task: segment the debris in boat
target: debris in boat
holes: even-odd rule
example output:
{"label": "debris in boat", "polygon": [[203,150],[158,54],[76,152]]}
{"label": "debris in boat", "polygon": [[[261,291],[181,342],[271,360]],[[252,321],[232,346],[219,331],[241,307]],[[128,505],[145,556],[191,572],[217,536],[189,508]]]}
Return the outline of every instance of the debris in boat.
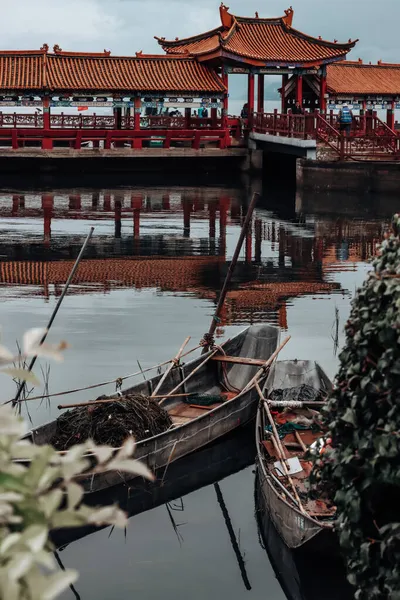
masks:
{"label": "debris in boat", "polygon": [[302,384],[302,385],[290,388],[280,389],[274,389],[270,394],[270,401],[285,401],[312,402],[326,399],[327,393],[321,389],[318,390],[307,384]]}
{"label": "debris in boat", "polygon": [[127,437],[132,436],[138,441],[163,433],[172,425],[172,420],[167,411],[162,408],[155,399],[139,394],[133,394],[122,397],[121,401],[116,400],[110,404],[102,404],[76,408],[63,413],[57,420],[57,427],[56,432],[50,442],[53,447],[59,451],[67,450],[78,443],[82,443],[88,439],[92,439],[96,444],[103,444],[118,448],[123,444]]}
{"label": "debris in boat", "polygon": [[[207,407],[224,402],[228,400],[228,394],[217,395],[205,394],[193,394],[182,400],[186,404],[195,405],[199,407]],[[230,395],[232,397],[238,395],[235,393]]]}

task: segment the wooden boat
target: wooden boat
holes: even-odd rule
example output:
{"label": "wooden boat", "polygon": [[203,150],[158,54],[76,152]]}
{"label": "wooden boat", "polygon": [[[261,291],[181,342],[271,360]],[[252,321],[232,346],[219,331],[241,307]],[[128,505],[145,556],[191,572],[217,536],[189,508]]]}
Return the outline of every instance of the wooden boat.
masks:
{"label": "wooden boat", "polygon": [[[265,400],[272,411],[275,403],[268,400],[277,395],[275,390],[291,390],[287,395],[303,386],[309,386],[320,393],[321,400],[318,404],[323,404],[332,386],[331,382],[318,364],[311,361],[278,361],[272,366],[263,391],[264,401],[260,402],[256,422],[257,470],[260,484],[260,506],[267,511],[272,522],[286,546],[292,549],[301,548],[310,552],[317,551],[336,555],[338,545],[333,526],[335,515],[335,507],[329,506],[323,500],[312,500],[307,498],[311,463],[305,460],[305,455],[311,445],[322,435],[320,431],[309,429],[294,429],[293,422],[311,421],[313,415],[311,411],[312,402],[304,402],[304,407],[293,408],[294,402],[280,412],[270,412],[279,434],[283,437],[281,446],[287,459],[298,459],[299,472],[287,476],[280,460],[279,445],[275,440],[265,404]],[[289,432],[284,436],[282,426]],[[294,462],[289,460],[286,466]]]}
{"label": "wooden boat", "polygon": [[[240,471],[254,463],[254,425],[250,423],[209,444],[203,448],[172,463],[168,468],[167,477],[164,479],[164,469],[160,470],[156,481],[151,482],[142,478],[137,478],[129,484],[129,492],[126,484],[121,484],[93,494],[87,497],[87,503],[96,506],[105,506],[116,504],[126,513],[129,518],[181,498],[196,491],[220,481],[227,477]],[[86,525],[81,527],[54,530],[51,535],[52,540],[56,547],[63,547],[104,528]]]}
{"label": "wooden boat", "polygon": [[[250,326],[224,344],[220,355],[211,356],[213,352],[208,352],[182,366],[177,366],[170,371],[158,392],[166,395],[188,378],[180,390],[186,394],[196,393],[207,394],[219,397],[225,390],[227,381],[232,389],[238,390],[230,400],[221,401],[207,407],[202,407],[190,405],[175,397],[167,398],[163,406],[172,418],[173,426],[166,432],[138,442],[134,457],[143,461],[154,472],[187,455],[245,424],[256,416],[258,396],[252,383],[249,388],[245,389],[255,375],[275,351],[278,343],[279,329],[270,325]],[[105,473],[81,476],[78,480],[87,493],[96,492],[132,479],[132,475],[111,471]],[[56,431],[57,420],[32,430],[28,435],[33,443],[39,444],[49,443]],[[136,394],[151,395],[164,375],[157,376],[125,390],[121,395]],[[208,363],[204,360],[209,357]]]}
{"label": "wooden boat", "polygon": [[293,549],[289,548],[278,533],[265,506],[265,498],[261,490],[261,484],[258,470],[255,479],[255,513],[260,543],[266,553],[284,593],[288,600],[347,600],[354,600],[354,588],[347,582],[345,565],[342,556],[330,556],[328,561],[324,554],[314,553],[311,558],[309,553],[303,552],[301,548]]}

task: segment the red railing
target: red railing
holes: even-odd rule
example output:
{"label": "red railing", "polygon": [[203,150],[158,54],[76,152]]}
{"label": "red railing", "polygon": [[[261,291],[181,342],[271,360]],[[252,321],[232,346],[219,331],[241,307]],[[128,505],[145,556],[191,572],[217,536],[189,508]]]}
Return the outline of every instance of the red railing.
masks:
{"label": "red railing", "polygon": [[[100,130],[107,129],[111,130],[118,129],[135,129],[135,119],[133,116],[121,117],[120,122],[113,116],[91,115],[72,115],[61,113],[60,115],[50,115],[50,127],[57,129],[89,129]],[[140,118],[140,124],[141,128],[150,129],[215,129],[221,127],[222,123],[221,119],[217,119],[192,117],[189,120],[184,117],[173,117],[162,115],[146,116]],[[39,128],[43,127],[43,115],[38,113],[32,114],[4,114],[0,112],[0,128]]]}
{"label": "red railing", "polygon": [[312,113],[308,113],[304,115],[282,114],[275,111],[272,113],[255,113],[253,116],[253,129],[255,132],[287,137],[293,137],[303,139],[315,139],[315,132],[316,114]]}

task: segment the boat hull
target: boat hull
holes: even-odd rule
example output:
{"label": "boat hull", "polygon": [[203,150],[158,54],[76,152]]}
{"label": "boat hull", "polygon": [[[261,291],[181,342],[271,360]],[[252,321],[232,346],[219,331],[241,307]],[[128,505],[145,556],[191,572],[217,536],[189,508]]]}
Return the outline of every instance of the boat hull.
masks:
{"label": "boat hull", "polygon": [[[166,471],[170,464],[208,445],[253,420],[257,410],[258,395],[253,385],[248,391],[241,392],[257,372],[259,367],[246,364],[232,364],[225,367],[224,374],[229,384],[238,390],[237,395],[230,400],[220,403],[212,409],[197,409],[197,416],[156,436],[139,442],[136,447],[135,458],[141,460],[155,473],[163,467]],[[180,390],[186,394],[198,393],[203,394],[218,395],[224,390],[221,386],[221,368],[219,364],[210,360],[203,368],[207,354],[171,370],[157,394],[167,394],[185,381]],[[267,361],[277,347],[279,336],[279,329],[269,325],[248,327],[225,344],[223,349],[228,355],[236,357],[244,356]],[[86,474],[76,478],[86,493],[94,493],[119,484],[132,481],[132,474],[114,471],[109,471],[104,473]],[[54,421],[29,433],[32,443],[41,444],[49,443],[56,431],[58,422]],[[154,378],[134,386],[124,391],[122,395],[137,394],[151,395],[163,376],[159,375]],[[166,410],[173,411],[182,401],[170,397],[163,406]]]}

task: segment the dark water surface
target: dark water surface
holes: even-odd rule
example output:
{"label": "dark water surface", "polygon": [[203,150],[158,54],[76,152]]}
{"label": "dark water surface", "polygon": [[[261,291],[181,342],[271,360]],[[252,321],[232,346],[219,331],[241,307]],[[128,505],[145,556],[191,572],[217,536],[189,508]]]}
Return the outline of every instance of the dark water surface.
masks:
{"label": "dark water surface", "polygon": [[[28,327],[45,326],[91,224],[96,230],[73,285],[53,326],[49,340],[67,339],[71,346],[62,364],[51,363],[49,386],[52,393],[117,378],[142,368],[149,367],[173,356],[188,334],[195,347],[209,325],[247,207],[248,193],[242,188],[210,187],[189,187],[71,190],[0,193],[0,269],[2,342],[12,348]],[[228,447],[229,468],[215,467],[215,481],[226,475],[217,488],[210,483],[178,500],[132,517],[126,532],[104,529],[71,544],[59,554],[66,567],[77,567],[81,575],[76,587],[82,599],[104,600],[134,598],[175,600],[229,597],[280,600],[285,597],[259,540],[254,505],[254,479],[251,442],[237,438],[249,454],[248,460],[238,460],[235,474],[235,451]],[[376,210],[359,199],[319,197],[297,198],[266,190],[256,212],[228,297],[218,336],[222,339],[250,323],[267,322],[279,324],[284,333],[293,336],[280,358],[314,358],[332,378],[337,368],[337,347],[343,343],[343,329],[355,289],[362,283],[369,268],[367,262],[390,219],[392,207],[380,198]],[[29,416],[36,426],[58,415],[56,399],[52,404],[33,402],[29,405]],[[114,391],[112,384],[95,392],[84,391],[63,400],[79,401]],[[6,399],[15,393],[14,382],[2,378],[3,394]],[[226,517],[227,513],[238,545],[235,552]],[[238,562],[238,547],[247,573],[244,579]],[[187,462],[188,473],[195,467]],[[71,591],[63,597],[74,598]]]}

